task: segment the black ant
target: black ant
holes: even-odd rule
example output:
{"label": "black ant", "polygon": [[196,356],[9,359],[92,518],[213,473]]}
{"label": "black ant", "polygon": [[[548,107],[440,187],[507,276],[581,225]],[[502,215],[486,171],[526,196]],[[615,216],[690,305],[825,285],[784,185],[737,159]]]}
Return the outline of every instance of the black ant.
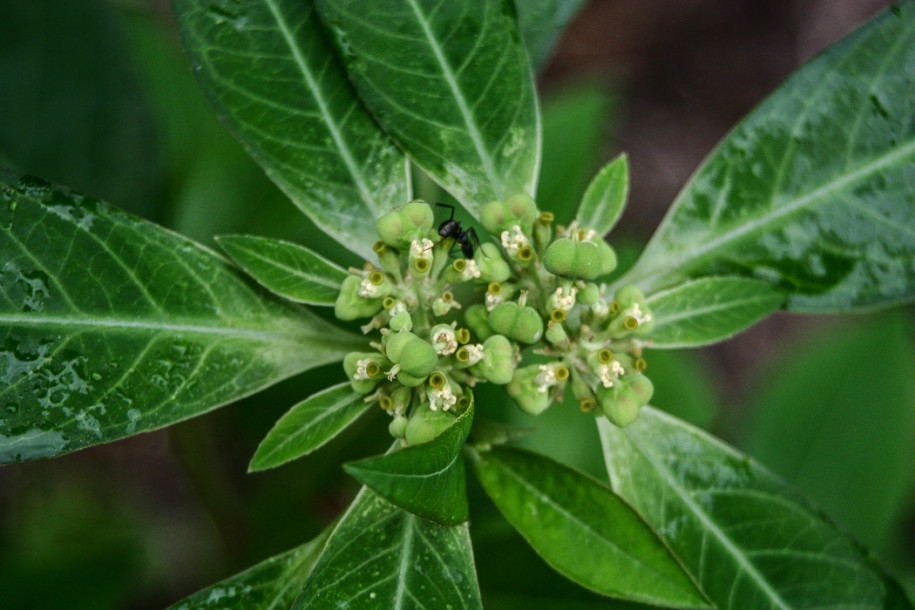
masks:
{"label": "black ant", "polygon": [[[462,222],[454,220],[454,216],[455,210],[454,206],[439,203],[435,203],[436,206],[447,208],[451,210],[451,214],[448,220],[443,221],[439,226],[438,233],[442,238],[441,242],[448,238],[452,238],[456,241],[455,245],[460,245],[462,252],[466,258],[472,259],[474,254],[474,247],[481,248],[480,243],[474,229],[462,230]],[[449,256],[451,252],[449,249]]]}

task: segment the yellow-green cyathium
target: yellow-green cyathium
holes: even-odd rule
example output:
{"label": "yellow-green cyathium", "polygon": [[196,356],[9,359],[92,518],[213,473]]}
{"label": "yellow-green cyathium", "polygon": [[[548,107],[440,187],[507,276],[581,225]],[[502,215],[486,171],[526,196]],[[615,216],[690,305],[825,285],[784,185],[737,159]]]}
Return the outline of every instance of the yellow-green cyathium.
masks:
{"label": "yellow-green cyathium", "polygon": [[474,247],[473,258],[453,258],[453,238],[442,239],[436,231],[434,207],[416,200],[382,216],[375,224],[380,239],[373,248],[378,259],[354,270],[343,280],[334,313],[342,320],[368,319],[361,329],[371,337],[372,351],[352,353],[344,360],[344,369],[354,390],[390,414],[389,433],[409,445],[430,441],[470,405],[469,393],[479,382],[501,385],[522,410],[535,416],[571,392],[582,411],[602,415],[620,427],[633,422],[654,391],[646,374],[642,348],[650,344],[652,317],[643,294],[636,286],[624,286],[611,295],[602,280],[617,268],[615,251],[592,230],[575,222],[567,227],[554,227],[552,213],[539,210],[531,197],[520,195],[483,205],[479,221],[490,237]]}

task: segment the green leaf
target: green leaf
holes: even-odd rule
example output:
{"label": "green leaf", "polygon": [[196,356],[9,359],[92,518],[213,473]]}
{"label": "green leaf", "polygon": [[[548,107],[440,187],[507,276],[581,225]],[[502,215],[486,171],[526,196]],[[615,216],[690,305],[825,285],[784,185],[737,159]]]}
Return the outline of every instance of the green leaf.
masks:
{"label": "green leaf", "polygon": [[597,418],[613,489],[632,505],[662,536],[717,607],[744,610],[779,608],[786,609],[820,607],[911,608],[896,584],[883,573],[864,552],[789,486],[753,461],[700,430],[646,406],[635,423],[621,430],[602,418]]}
{"label": "green leaf", "polygon": [[466,492],[465,467],[461,449],[469,433],[473,419],[473,403],[444,431],[431,441],[381,455],[346,463],[344,469],[358,480],[398,507],[442,525],[456,525],[467,521],[469,513]]}
{"label": "green leaf", "polygon": [[3,0],[0,4],[0,78],[4,91],[0,98],[0,163],[25,173],[40,176],[119,204],[122,208],[151,219],[160,220],[164,179],[162,157],[148,98],[135,69],[135,59],[127,42],[121,17],[113,4],[102,0],[73,1],[67,0]]}
{"label": "green leaf", "polygon": [[[912,325],[901,311],[868,319],[857,319],[840,330],[832,329],[811,340],[782,351],[784,357],[769,367],[749,395],[753,397],[755,418],[748,428],[747,451],[809,495],[861,541],[879,551],[887,546],[893,525],[911,499],[915,475],[915,408],[915,349],[912,342]],[[850,494],[849,483],[853,482],[854,492]]]}
{"label": "green leaf", "polygon": [[500,445],[524,438],[534,432],[537,428],[530,426],[522,426],[493,420],[489,420],[477,418],[474,422],[471,432],[469,436],[469,441],[475,445],[479,445],[481,449],[487,449],[493,445]]}
{"label": "green leaf", "polygon": [[449,527],[440,526],[395,507],[364,487],[339,523],[294,605],[292,610],[310,610],[331,609],[346,606],[357,608],[424,608],[481,609],[482,605],[475,572],[467,524]]}
{"label": "green leaf", "polygon": [[915,1],[897,4],[799,70],[720,144],[681,193],[634,270],[622,281],[639,284],[647,293],[678,283],[685,278],[709,275],[746,275],[766,280],[789,292],[788,310],[812,312],[838,312],[889,305],[915,298],[915,210],[911,197],[915,171],[915,32]]}
{"label": "green leaf", "polygon": [[172,0],[188,53],[206,90],[238,138],[272,178],[319,227],[358,254],[372,258],[371,245],[377,240],[373,223],[377,217],[410,199],[407,163],[360,104],[324,34],[311,3],[294,0]]}
{"label": "green leaf", "polygon": [[629,187],[629,177],[628,158],[625,154],[621,154],[601,169],[589,185],[583,197],[576,217],[581,226],[595,230],[601,236],[608,234],[617,223],[624,210],[628,195]]}
{"label": "green leaf", "polygon": [[410,0],[394,3],[383,0],[317,0],[318,9],[338,45],[351,78],[362,99],[391,137],[420,167],[453,194],[470,211],[476,215],[485,203],[520,193],[534,194],[540,154],[540,124],[533,80],[510,3],[487,0],[468,0],[461,2]]}
{"label": "green leaf", "polygon": [[673,348],[692,347],[718,342],[730,337],[776,311],[784,301],[785,295],[766,281],[735,277],[709,277],[685,282],[672,288],[655,293],[647,298],[646,302],[654,320],[653,328],[649,332],[653,347]]}
{"label": "green leaf", "polygon": [[304,584],[322,551],[333,528],[329,527],[315,538],[300,546],[270,558],[246,570],[198,592],[172,606],[167,610],[221,610],[231,608],[242,608],[246,610],[275,610],[289,608]]}
{"label": "green leaf", "polygon": [[536,453],[505,447],[498,447],[488,451],[474,453],[473,465],[486,492],[506,518],[552,567],[578,584],[608,596],[669,607],[706,608],[710,606],[666,546],[643,520],[608,488],[592,478]]}
{"label": "green leaf", "polygon": [[515,0],[518,16],[519,27],[532,65],[536,72],[540,72],[546,63],[563,31],[585,4],[586,0]]}
{"label": "green leaf", "polygon": [[297,404],[281,417],[259,445],[249,466],[249,472],[263,470],[276,467],[313,452],[331,440],[367,410],[373,403],[366,402],[363,396],[355,393],[347,381],[317,393]]}
{"label": "green leaf", "polygon": [[340,285],[347,274],[345,270],[311,250],[290,242],[254,236],[233,235],[216,238],[218,242],[231,258],[264,287],[281,296],[298,302],[319,305],[333,305],[339,293]]}
{"label": "green leaf", "polygon": [[191,241],[94,200],[40,181],[3,172],[0,176],[0,381],[0,462],[49,457],[174,423],[237,399],[303,370],[339,359],[361,345],[361,340],[301,309],[283,305],[255,289],[218,256]]}

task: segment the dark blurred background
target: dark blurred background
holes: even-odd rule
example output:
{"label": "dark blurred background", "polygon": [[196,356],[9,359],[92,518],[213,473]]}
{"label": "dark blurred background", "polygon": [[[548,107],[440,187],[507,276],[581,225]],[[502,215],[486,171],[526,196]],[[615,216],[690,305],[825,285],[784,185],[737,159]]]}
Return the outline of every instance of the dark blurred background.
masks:
{"label": "dark blurred background", "polygon": [[[161,608],[204,586],[314,536],[344,508],[357,486],[340,472],[339,462],[384,450],[380,418],[367,419],[315,455],[267,473],[246,475],[247,463],[262,436],[291,405],[342,374],[337,367],[325,367],[286,382],[258,396],[178,426],[52,460],[0,467],[0,608]],[[343,248],[322,240],[216,120],[184,61],[167,2],[156,0],[2,0],[0,18],[0,163],[85,191],[212,245],[212,235],[238,231],[301,241],[345,263],[355,262]],[[717,140],[794,69],[889,3],[867,0],[594,0],[578,14],[541,76],[546,141],[540,204],[570,215],[594,171],[620,151],[628,152],[632,172],[630,205],[611,241],[630,259],[646,241],[681,187]],[[915,581],[915,351],[910,309],[858,317],[775,316],[723,345],[687,353],[659,353],[651,361],[657,405],[711,430],[756,456],[803,489],[876,554],[912,591]],[[575,589],[547,570],[480,497],[475,499],[472,531],[487,608],[543,607],[622,608]],[[536,423],[540,429],[526,443],[601,476],[599,449],[592,422],[572,410],[555,407]]]}

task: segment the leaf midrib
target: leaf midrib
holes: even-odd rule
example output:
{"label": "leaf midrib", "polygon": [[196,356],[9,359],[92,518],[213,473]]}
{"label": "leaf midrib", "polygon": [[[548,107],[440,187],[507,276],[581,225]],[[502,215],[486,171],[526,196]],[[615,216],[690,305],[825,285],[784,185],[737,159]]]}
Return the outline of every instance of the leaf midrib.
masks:
{"label": "leaf midrib", "polygon": [[744,223],[703,244],[687,250],[680,250],[678,254],[672,257],[665,257],[679,250],[659,252],[655,255],[654,264],[649,268],[649,272],[636,277],[640,279],[639,283],[649,289],[655,285],[659,277],[664,277],[670,269],[684,269],[714,251],[746,235],[762,230],[782,218],[805,208],[830,194],[844,192],[858,182],[915,152],[915,139],[905,145],[875,158],[871,161],[861,165],[854,171],[819,186],[812,190],[781,205],[770,213]]}
{"label": "leaf midrib", "polygon": [[282,35],[292,54],[296,64],[313,96],[332,138],[339,149],[341,158],[344,162],[364,202],[368,205],[369,209],[375,210],[374,200],[368,188],[364,182],[362,176],[334,118],[328,110],[328,106],[316,81],[284,17],[275,0],[265,0],[265,3],[273,16]]}
{"label": "leaf midrib", "polygon": [[669,487],[683,503],[700,521],[706,528],[721,544],[724,548],[737,562],[742,569],[758,587],[776,606],[785,610],[793,610],[770,585],[748,557],[734,544],[705,511],[689,497],[687,490],[682,487],[670,471],[662,464],[655,460],[653,455],[645,448],[650,445],[635,430],[629,428],[623,431],[633,440],[632,444],[635,448],[652,466],[662,477]]}
{"label": "leaf midrib", "polygon": [[407,0],[410,6],[441,69],[444,79],[452,93],[471,140],[474,146],[493,189],[499,198],[504,198],[503,185],[496,173],[492,159],[485,147],[480,133],[476,126],[469,106],[458,84],[454,74],[447,62],[425,17],[421,12],[415,0]]}
{"label": "leaf midrib", "polygon": [[18,316],[14,315],[0,314],[0,325],[40,327],[45,326],[101,328],[110,329],[119,329],[125,331],[172,332],[177,333],[260,338],[265,341],[276,341],[278,336],[288,342],[295,342],[288,336],[288,328],[274,330],[243,328],[235,326],[220,326],[196,323],[196,321],[182,322],[172,322],[140,321],[123,318],[85,317]]}

